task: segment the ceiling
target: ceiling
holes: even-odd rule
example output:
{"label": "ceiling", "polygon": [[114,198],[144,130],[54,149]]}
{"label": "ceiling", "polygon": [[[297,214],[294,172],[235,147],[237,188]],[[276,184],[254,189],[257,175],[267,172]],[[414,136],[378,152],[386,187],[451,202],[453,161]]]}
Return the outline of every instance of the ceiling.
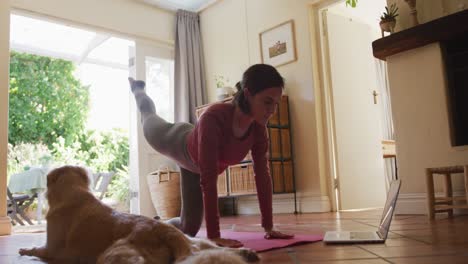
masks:
{"label": "ceiling", "polygon": [[156,6],[156,7],[172,11],[176,11],[177,9],[181,9],[190,11],[195,12],[199,12],[219,0],[136,0],[139,1],[144,2],[148,4]]}

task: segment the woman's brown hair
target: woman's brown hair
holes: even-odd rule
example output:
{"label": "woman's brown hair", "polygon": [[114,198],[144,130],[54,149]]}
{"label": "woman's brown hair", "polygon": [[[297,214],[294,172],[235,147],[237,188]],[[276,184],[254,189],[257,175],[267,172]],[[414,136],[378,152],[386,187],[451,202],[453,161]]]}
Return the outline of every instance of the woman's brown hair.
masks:
{"label": "woman's brown hair", "polygon": [[249,92],[252,96],[266,89],[274,87],[279,87],[284,88],[284,79],[274,67],[270,65],[264,64],[256,64],[249,67],[243,74],[242,80],[236,84],[237,91],[233,99],[233,103],[237,105],[245,114],[250,114],[250,106],[244,94],[244,89],[248,89]]}

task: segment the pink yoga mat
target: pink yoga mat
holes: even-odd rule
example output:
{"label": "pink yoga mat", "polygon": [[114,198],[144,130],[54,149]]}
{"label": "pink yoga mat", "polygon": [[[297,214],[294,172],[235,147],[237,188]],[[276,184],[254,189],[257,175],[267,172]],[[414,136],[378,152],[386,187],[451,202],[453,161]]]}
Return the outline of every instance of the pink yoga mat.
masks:
{"label": "pink yoga mat", "polygon": [[[295,234],[293,239],[264,239],[265,232],[238,232],[227,230],[221,230],[222,237],[241,241],[244,245],[244,247],[249,248],[257,252],[261,252],[301,244],[319,241],[323,240],[323,235],[315,235]],[[199,235],[205,237],[205,232],[200,232]]]}

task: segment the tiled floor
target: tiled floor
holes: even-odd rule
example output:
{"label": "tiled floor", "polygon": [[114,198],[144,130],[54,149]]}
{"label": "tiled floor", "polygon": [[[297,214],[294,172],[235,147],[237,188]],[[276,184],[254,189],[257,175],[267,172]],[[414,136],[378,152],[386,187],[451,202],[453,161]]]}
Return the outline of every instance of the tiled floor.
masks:
{"label": "tiled floor", "polygon": [[[367,264],[390,263],[468,263],[468,228],[464,227],[468,224],[468,216],[456,216],[451,219],[441,216],[435,221],[431,222],[424,216],[395,216],[386,244],[334,245],[328,245],[320,242],[287,248],[261,253],[261,263],[273,264],[278,263],[339,263],[348,264],[352,263]],[[321,234],[329,230],[364,230],[371,231],[376,229],[380,216],[380,211],[332,213],[287,215],[275,215],[275,222],[278,229],[289,233]],[[45,244],[45,233],[35,233],[33,234],[15,234],[11,236],[0,237],[0,263],[4,264],[15,263],[44,263],[32,258],[20,257],[17,253],[19,248]],[[259,216],[222,217],[222,229],[231,229],[239,231],[260,231]]]}

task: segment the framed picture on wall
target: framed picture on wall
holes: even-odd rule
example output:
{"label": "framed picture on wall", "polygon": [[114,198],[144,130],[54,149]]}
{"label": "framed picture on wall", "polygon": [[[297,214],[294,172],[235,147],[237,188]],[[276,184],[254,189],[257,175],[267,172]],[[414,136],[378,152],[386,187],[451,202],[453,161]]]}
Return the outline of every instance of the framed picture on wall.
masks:
{"label": "framed picture on wall", "polygon": [[276,67],[290,63],[297,60],[296,48],[295,43],[295,35],[294,22],[293,20],[289,20],[274,27],[266,30],[260,33],[259,36],[260,40],[261,58],[262,63],[269,64]]}

